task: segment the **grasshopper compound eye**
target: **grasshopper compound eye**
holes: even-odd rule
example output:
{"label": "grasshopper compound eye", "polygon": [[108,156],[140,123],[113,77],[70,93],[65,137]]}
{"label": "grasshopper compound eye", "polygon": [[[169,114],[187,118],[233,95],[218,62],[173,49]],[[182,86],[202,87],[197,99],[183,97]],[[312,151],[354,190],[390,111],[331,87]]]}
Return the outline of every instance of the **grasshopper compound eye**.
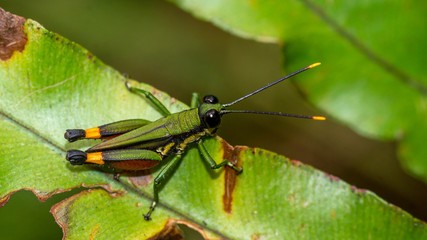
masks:
{"label": "grasshopper compound eye", "polygon": [[203,102],[205,103],[212,104],[217,104],[219,102],[217,98],[218,97],[216,97],[212,95],[207,95],[203,98]]}
{"label": "grasshopper compound eye", "polygon": [[212,110],[207,111],[204,116],[204,121],[206,125],[210,128],[215,128],[219,126],[221,121],[221,117],[219,112],[216,110],[214,109],[210,109]]}

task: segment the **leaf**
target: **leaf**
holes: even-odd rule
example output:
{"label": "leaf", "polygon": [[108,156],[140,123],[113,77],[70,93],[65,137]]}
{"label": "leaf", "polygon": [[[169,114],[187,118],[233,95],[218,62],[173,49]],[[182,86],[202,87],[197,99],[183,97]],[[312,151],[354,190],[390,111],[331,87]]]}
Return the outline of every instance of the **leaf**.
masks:
{"label": "leaf", "polygon": [[[215,159],[225,158],[237,161],[245,168],[244,173],[237,176],[229,169],[214,172],[201,161],[197,149],[192,148],[187,151],[178,169],[159,194],[161,202],[152,215],[153,220],[148,222],[142,218],[152,199],[152,178],[159,169],[141,175],[120,177],[120,182],[113,181],[111,174],[101,169],[84,166],[72,166],[64,159],[65,149],[76,148],[86,149],[96,141],[84,141],[68,144],[63,138],[64,130],[70,128],[86,128],[118,120],[130,118],[158,119],[160,115],[150,104],[139,96],[128,92],[124,84],[125,78],[78,45],[56,34],[49,32],[33,20],[26,20],[23,29],[26,35],[25,48],[16,50],[10,58],[2,59],[0,65],[0,205],[6,204],[10,194],[23,189],[31,190],[42,200],[54,194],[83,186],[87,189],[55,205],[51,210],[62,228],[66,239],[134,239],[169,236],[180,236],[173,224],[185,224],[199,231],[207,238],[271,239],[284,238],[313,239],[351,239],[372,238],[419,239],[427,236],[426,224],[412,217],[402,210],[388,204],[371,192],[355,188],[331,176],[300,163],[261,149],[242,147],[233,148],[220,138],[212,138],[207,141],[207,148]],[[172,112],[182,111],[188,107],[164,93],[142,83],[130,82],[136,86],[152,91]],[[12,46],[8,42],[1,47]]]}
{"label": "leaf", "polygon": [[427,183],[427,149],[424,145],[427,140],[427,115],[426,104],[427,98],[426,73],[424,65],[427,60],[426,50],[427,32],[425,15],[427,3],[417,1],[345,1],[318,1],[314,2],[309,0],[295,1],[227,1],[223,0],[203,1],[173,0],[177,5],[202,19],[210,21],[224,29],[237,35],[262,41],[275,42],[282,45],[286,71],[293,71],[314,62],[323,61],[323,68],[314,70],[311,78],[296,82],[298,86],[311,102],[363,135],[383,140],[399,140],[398,153],[405,167]]}

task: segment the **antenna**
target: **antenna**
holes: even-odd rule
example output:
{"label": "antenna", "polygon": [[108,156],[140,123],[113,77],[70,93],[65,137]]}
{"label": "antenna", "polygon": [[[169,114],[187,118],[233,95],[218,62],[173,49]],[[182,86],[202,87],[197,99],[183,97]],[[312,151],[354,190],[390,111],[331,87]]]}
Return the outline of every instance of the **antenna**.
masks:
{"label": "antenna", "polygon": [[326,120],[326,118],[322,116],[307,116],[301,115],[289,114],[278,112],[269,112],[257,111],[239,110],[223,110],[219,113],[222,115],[232,113],[245,113],[260,114],[275,115],[287,117],[302,118],[316,120]]}
{"label": "antenna", "polygon": [[244,96],[230,103],[221,105],[224,107],[227,107],[239,102],[245,99],[262,91],[285,80],[289,78],[302,72],[320,65],[322,63],[315,63],[288,75],[281,78],[272,83],[266,85]]}

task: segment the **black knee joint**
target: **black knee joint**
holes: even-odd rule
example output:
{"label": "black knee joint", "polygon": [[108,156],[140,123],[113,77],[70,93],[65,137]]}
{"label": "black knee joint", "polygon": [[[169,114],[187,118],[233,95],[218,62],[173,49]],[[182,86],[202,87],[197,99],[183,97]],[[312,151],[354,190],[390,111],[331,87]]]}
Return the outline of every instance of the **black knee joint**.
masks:
{"label": "black knee joint", "polygon": [[85,137],[86,135],[86,134],[85,130],[81,129],[67,129],[64,135],[64,138],[68,140],[69,142],[73,142],[77,140]]}
{"label": "black knee joint", "polygon": [[66,160],[67,160],[73,165],[80,165],[84,164],[87,158],[87,154],[85,152],[78,150],[68,150],[66,156]]}

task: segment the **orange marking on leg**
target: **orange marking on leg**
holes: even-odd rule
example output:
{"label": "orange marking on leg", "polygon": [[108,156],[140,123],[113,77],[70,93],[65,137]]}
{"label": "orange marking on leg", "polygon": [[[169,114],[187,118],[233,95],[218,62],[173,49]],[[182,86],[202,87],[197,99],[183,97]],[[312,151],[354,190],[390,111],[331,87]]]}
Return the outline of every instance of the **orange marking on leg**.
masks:
{"label": "orange marking on leg", "polygon": [[96,152],[94,153],[87,153],[87,158],[86,162],[91,163],[100,164],[98,165],[103,165],[104,163],[102,155],[102,152]]}
{"label": "orange marking on leg", "polygon": [[85,131],[86,135],[85,138],[87,138],[96,139],[101,138],[100,130],[99,127],[93,127],[95,128],[86,129]]}

